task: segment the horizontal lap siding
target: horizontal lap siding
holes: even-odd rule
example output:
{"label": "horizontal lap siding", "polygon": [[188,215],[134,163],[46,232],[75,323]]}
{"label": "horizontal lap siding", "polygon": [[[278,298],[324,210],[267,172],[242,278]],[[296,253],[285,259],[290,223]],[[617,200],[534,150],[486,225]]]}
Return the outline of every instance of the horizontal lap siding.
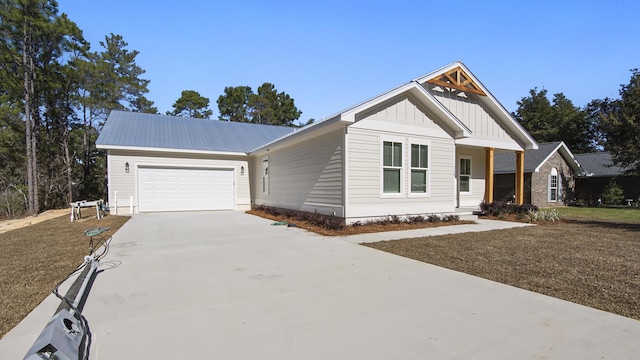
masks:
{"label": "horizontal lap siding", "polygon": [[[233,169],[235,173],[235,200],[236,209],[246,209],[250,208],[249,167],[247,158],[243,156],[206,155],[196,154],[157,153],[137,151],[118,151],[110,150],[108,156],[109,188],[109,203],[112,209],[115,204],[115,194],[117,190],[117,203],[120,214],[128,214],[130,206],[130,197],[133,197],[134,213],[138,210],[137,177],[137,167],[141,166],[154,167],[177,167],[216,168]],[[130,170],[126,174],[125,165],[128,161]],[[241,167],[245,167],[245,174],[241,175]]]}
{"label": "horizontal lap siding", "polygon": [[[342,216],[343,212],[343,131],[340,130],[280,149],[270,151],[262,155],[257,155],[253,158],[254,168],[257,172],[254,180],[256,204],[262,204],[295,210],[317,212]],[[262,194],[262,159],[266,156],[269,160],[269,194]]]}
{"label": "horizontal lap siding", "polygon": [[[455,150],[453,140],[433,137],[418,136],[411,134],[393,134],[394,137],[405,139],[404,144],[403,160],[405,167],[403,186],[404,194],[402,198],[388,198],[381,196],[381,143],[388,133],[360,128],[349,128],[348,143],[348,176],[349,180],[348,195],[348,218],[377,217],[393,214],[399,215],[450,212],[454,211],[454,193],[453,182],[455,170],[454,165],[454,158]],[[430,160],[429,168],[430,174],[430,192],[428,197],[420,197],[409,194],[409,148],[407,139],[429,142]]]}

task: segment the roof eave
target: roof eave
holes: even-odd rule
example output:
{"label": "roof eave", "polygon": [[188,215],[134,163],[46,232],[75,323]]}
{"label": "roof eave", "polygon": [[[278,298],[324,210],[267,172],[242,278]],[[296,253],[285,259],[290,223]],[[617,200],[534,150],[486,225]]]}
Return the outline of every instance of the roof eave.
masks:
{"label": "roof eave", "polygon": [[173,153],[196,154],[216,155],[237,156],[247,156],[248,154],[244,152],[230,151],[216,151],[210,150],[188,149],[163,148],[153,147],[129,146],[118,145],[100,144],[96,144],[97,149],[111,150],[134,151],[141,151],[158,152]]}
{"label": "roof eave", "polygon": [[417,97],[424,105],[443,121],[453,132],[456,138],[470,137],[472,135],[471,130],[467,127],[434,97],[421,85],[416,81],[412,81],[359,104],[339,114],[340,120],[352,123],[356,121],[356,115],[381,103],[404,93],[410,93]]}

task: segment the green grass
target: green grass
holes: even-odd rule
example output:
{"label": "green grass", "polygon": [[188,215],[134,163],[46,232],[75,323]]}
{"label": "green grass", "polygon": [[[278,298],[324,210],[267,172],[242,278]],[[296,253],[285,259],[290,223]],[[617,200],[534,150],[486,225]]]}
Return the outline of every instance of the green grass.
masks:
{"label": "green grass", "polygon": [[595,207],[564,207],[562,208],[558,208],[560,218],[574,218],[578,219],[601,220],[621,222],[632,223],[640,223],[640,207],[621,207],[617,208]]}

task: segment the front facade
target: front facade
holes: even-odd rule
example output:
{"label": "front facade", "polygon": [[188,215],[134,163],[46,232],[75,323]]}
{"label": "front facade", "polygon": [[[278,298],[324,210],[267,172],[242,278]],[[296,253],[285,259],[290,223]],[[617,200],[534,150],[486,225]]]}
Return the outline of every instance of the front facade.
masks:
{"label": "front facade", "polygon": [[[480,202],[493,197],[493,166],[495,152],[513,152],[516,159],[514,163],[522,162],[524,150],[537,148],[537,144],[470,72],[461,62],[456,62],[310,126],[256,141],[252,149],[234,152],[209,150],[199,153],[190,148],[177,151],[169,146],[151,153],[139,145],[114,147],[102,134],[97,144],[108,151],[110,202],[112,206],[114,193],[118,191],[118,207],[132,203],[134,211],[190,210],[190,205],[182,207],[180,198],[194,195],[177,189],[189,187],[189,179],[199,179],[195,188],[216,204],[202,207],[242,210],[257,204],[337,216],[351,222],[394,215],[403,216],[454,212],[458,208],[477,208]],[[135,165],[135,175],[124,172],[127,162]],[[513,182],[522,188],[524,173],[520,171],[520,180]],[[176,175],[167,170],[177,166],[182,168]],[[194,198],[193,206],[210,201],[197,202]]]}

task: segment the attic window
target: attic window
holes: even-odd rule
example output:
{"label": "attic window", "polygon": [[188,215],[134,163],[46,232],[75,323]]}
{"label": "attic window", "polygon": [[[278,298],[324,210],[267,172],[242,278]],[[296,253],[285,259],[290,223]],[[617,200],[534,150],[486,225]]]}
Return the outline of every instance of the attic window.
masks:
{"label": "attic window", "polygon": [[460,67],[457,67],[447,72],[439,75],[429,80],[428,83],[471,93],[483,96],[486,96],[480,86],[474,82],[470,76]]}

